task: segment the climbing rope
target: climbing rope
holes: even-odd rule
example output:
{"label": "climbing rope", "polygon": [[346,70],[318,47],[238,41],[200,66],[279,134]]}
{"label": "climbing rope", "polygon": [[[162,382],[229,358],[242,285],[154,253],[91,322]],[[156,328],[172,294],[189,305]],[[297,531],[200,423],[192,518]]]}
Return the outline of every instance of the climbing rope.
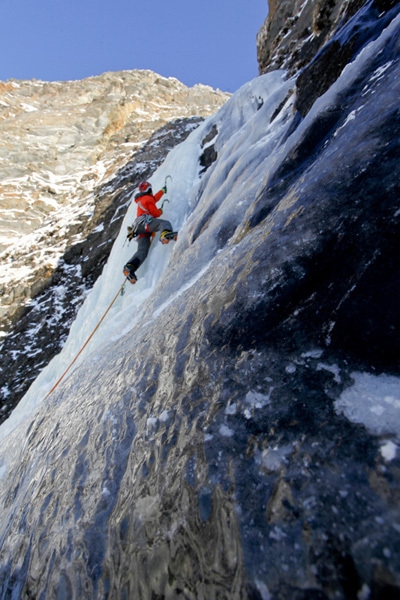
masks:
{"label": "climbing rope", "polygon": [[111,308],[120,294],[123,295],[123,290],[127,280],[126,278],[115,296],[108,307],[95,327],[77,354],[67,368],[44,398],[46,400],[50,395],[57,387],[71,368],[90,341],[95,333],[98,329],[108,313]]}
{"label": "climbing rope", "polygon": [[[67,368],[44,398],[46,400],[50,395],[58,386],[73,365],[86,347],[101,324],[105,318],[111,308],[120,294],[122,295],[127,279],[126,278],[115,296],[99,321],[77,354]],[[165,187],[169,177],[172,180],[172,178],[169,174],[165,179]],[[152,232],[151,241],[152,242],[156,234]]]}

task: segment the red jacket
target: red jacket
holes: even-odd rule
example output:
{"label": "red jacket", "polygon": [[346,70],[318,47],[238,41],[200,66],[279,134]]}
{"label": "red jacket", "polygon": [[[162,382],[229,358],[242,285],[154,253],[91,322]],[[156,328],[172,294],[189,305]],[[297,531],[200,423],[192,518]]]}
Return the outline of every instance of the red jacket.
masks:
{"label": "red jacket", "polygon": [[157,207],[156,203],[160,200],[164,193],[161,189],[160,191],[153,195],[149,194],[139,195],[135,197],[135,201],[137,204],[137,218],[144,214],[148,214],[156,218],[162,216],[162,210]]}

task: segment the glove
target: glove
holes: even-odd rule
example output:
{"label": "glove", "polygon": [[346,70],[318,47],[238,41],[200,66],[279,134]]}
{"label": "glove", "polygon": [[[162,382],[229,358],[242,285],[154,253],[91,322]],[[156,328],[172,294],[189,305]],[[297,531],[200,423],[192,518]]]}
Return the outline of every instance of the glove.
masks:
{"label": "glove", "polygon": [[130,226],[128,226],[127,229],[128,230],[127,239],[130,241],[135,237],[133,228]]}
{"label": "glove", "polygon": [[166,185],[162,188],[161,188],[164,194],[167,193],[167,186]]}

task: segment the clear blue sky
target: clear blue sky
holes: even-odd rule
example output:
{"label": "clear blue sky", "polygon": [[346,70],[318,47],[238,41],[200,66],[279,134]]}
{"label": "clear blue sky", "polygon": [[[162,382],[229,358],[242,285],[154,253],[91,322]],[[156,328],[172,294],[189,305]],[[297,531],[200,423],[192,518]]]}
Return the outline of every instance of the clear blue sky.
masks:
{"label": "clear blue sky", "polygon": [[117,0],[1,0],[0,41],[0,80],[37,78],[48,81],[81,79],[108,71],[139,69],[150,69],[166,77],[173,76],[189,86],[199,82],[225,91],[234,92],[242,85],[258,75],[256,52],[256,35],[268,13],[267,0]]}

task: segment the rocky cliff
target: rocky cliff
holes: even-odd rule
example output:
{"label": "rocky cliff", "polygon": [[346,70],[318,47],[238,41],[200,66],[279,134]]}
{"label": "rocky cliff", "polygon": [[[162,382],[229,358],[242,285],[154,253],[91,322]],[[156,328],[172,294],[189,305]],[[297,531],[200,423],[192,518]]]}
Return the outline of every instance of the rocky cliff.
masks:
{"label": "rocky cliff", "polygon": [[[44,402],[44,396],[75,355],[121,285],[120,263],[132,252],[125,245],[125,228],[134,214],[130,207],[102,272],[77,315],[63,349],[43,371],[0,430],[0,598],[251,600],[392,600],[400,596],[400,321],[399,317],[400,5],[366,3],[332,28],[325,42],[301,69],[271,71],[248,83],[174,149],[151,178],[159,186],[168,174],[174,176],[168,213],[180,232],[176,246],[155,243],[136,283],[120,295],[88,351]],[[341,69],[331,59],[336,47],[348,58]]]}
{"label": "rocky cliff", "polygon": [[[296,0],[277,3],[273,0],[269,1],[269,15],[257,35],[257,51],[260,73],[265,73],[282,67],[292,74],[297,73],[296,82],[296,108],[303,118],[317,98],[327,91],[340,75],[347,64],[351,62],[367,42],[376,38],[391,20],[391,9],[396,10],[397,0],[378,0],[366,3],[362,0],[343,1],[339,0],[301,2]],[[355,21],[351,19],[356,13],[358,17]]]}
{"label": "rocky cliff", "polygon": [[[180,143],[203,118],[213,113],[229,96],[201,84],[189,89],[174,78],[165,79],[150,71],[124,71],[72,82],[10,81],[0,84],[0,195],[1,199],[0,220],[0,322],[2,363],[0,369],[1,421],[7,416],[43,367],[61,349],[75,314],[103,268],[129,203],[129,196],[141,178],[149,178],[174,145]],[[60,280],[64,288],[60,294]]]}
{"label": "rocky cliff", "polygon": [[[344,30],[351,17],[367,4],[362,0],[349,0],[308,1],[286,0],[279,2],[270,0],[268,15],[257,36],[257,53],[260,73],[265,73],[274,69],[284,68],[293,73],[310,64],[320,49],[334,38],[336,38],[339,31]],[[374,17],[378,20],[397,4],[396,0],[378,0],[373,3],[374,9]],[[331,69],[340,70],[346,64],[346,60],[343,56],[340,64],[333,60],[330,65]],[[356,27],[351,44],[345,44],[349,57],[349,49],[359,37],[356,33],[359,27]],[[344,46],[336,41],[335,48],[336,52],[339,57]],[[375,27],[377,25],[369,14],[370,25]]]}

